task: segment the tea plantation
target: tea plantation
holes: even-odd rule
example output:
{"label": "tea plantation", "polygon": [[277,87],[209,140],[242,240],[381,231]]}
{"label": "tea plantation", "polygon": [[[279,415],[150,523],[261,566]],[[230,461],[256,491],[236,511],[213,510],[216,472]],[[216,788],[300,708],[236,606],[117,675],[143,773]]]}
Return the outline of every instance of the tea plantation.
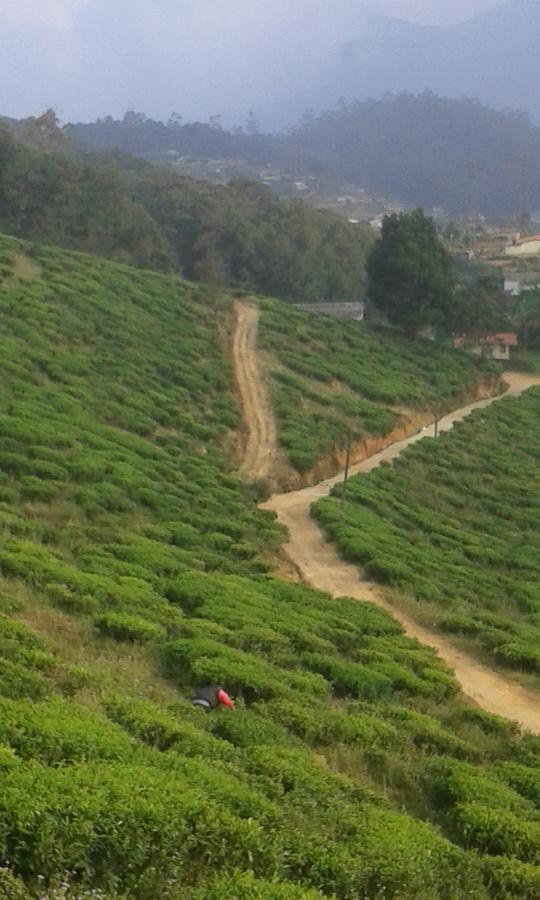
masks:
{"label": "tea plantation", "polygon": [[480,383],[498,387],[498,371],[491,362],[474,359],[429,341],[408,341],[387,330],[372,328],[366,322],[342,321],[321,315],[307,316],[299,310],[267,300],[263,301],[260,322],[260,344],[270,357],[273,400],[279,428],[279,438],[294,469],[304,473],[337,447],[342,449],[346,446],[349,433],[356,441],[370,436],[384,436],[400,423],[404,411],[426,410],[438,403],[441,411],[454,409],[462,403],[464,394],[473,394]]}
{"label": "tea plantation", "polygon": [[[230,299],[212,301],[190,284],[76,255],[0,238],[0,367],[2,371],[0,403],[0,899],[81,898],[153,900],[272,900],[386,898],[433,900],[537,897],[540,889],[540,742],[464,702],[453,677],[428,649],[404,637],[399,626],[377,608],[278,580],[267,573],[283,536],[269,514],[256,511],[257,486],[248,488],[235,477],[222,449],[240,420],[231,392],[226,332]],[[188,702],[194,686],[219,680],[236,699],[236,709],[206,715]]]}
{"label": "tea plantation", "polygon": [[337,497],[321,501],[313,511],[349,560],[360,563],[369,577],[412,594],[432,623],[495,663],[512,670],[530,674],[530,679],[540,685],[540,533],[538,527],[540,511],[540,471],[538,467],[540,438],[540,390],[533,388],[517,399],[504,400],[465,419],[436,441],[428,438],[406,450],[397,461],[351,481],[348,491],[349,504],[344,520],[340,519]]}

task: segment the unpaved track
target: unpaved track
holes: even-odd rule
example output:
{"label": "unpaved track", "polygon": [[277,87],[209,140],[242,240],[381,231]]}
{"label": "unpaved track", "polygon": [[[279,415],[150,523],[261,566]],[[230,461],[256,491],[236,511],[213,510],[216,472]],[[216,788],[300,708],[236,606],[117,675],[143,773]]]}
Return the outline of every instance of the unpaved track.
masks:
{"label": "unpaved track", "polygon": [[[279,521],[288,528],[289,540],[284,549],[306,584],[328,592],[335,596],[348,596],[371,602],[383,608],[401,623],[408,635],[435,649],[440,657],[453,669],[464,693],[486,710],[516,721],[521,727],[540,734],[540,698],[479,663],[437,634],[421,626],[385,601],[377,586],[362,579],[357,568],[341,559],[333,545],[325,540],[322,533],[310,515],[310,506],[316,500],[327,495],[333,485],[342,479],[341,474],[315,486],[286,494],[275,495],[262,506],[275,511]],[[531,386],[540,384],[540,379],[516,373],[506,373],[505,378],[509,386],[508,392],[500,397],[475,402],[444,417],[439,424],[439,430],[444,432],[475,409],[486,407],[496,400],[518,395]],[[433,425],[411,437],[392,445],[351,468],[351,474],[370,471],[383,461],[395,458],[407,446],[428,435],[433,435]]]}
{"label": "unpaved track", "polygon": [[[333,544],[326,541],[310,514],[311,503],[327,494],[342,474],[314,486],[285,494],[277,494],[261,506],[276,512],[279,521],[288,528],[289,540],[284,549],[305,583],[336,596],[347,596],[371,602],[384,609],[401,623],[408,635],[435,649],[440,657],[453,669],[464,693],[486,710],[516,721],[521,727],[540,734],[540,698],[479,663],[437,634],[421,626],[386,601],[377,586],[362,579],[357,568],[341,559]],[[238,300],[235,305],[236,327],[233,349],[236,380],[248,433],[247,445],[241,471],[252,478],[263,477],[269,473],[277,448],[276,428],[272,409],[257,361],[256,348],[258,308]],[[351,468],[351,475],[370,471],[383,461],[395,458],[406,447],[425,436],[433,435],[433,425],[405,440],[395,443]],[[503,397],[516,396],[531,386],[540,384],[540,379],[518,373],[507,373],[504,377],[510,387]],[[439,423],[439,431],[445,431],[473,410],[486,407],[501,397],[497,397],[472,403],[444,417]]]}
{"label": "unpaved track", "polygon": [[233,355],[236,383],[247,430],[247,441],[243,459],[240,469],[241,473],[251,478],[263,478],[269,474],[276,454],[277,444],[276,427],[272,408],[263,379],[259,369],[256,348],[259,311],[257,307],[241,301],[236,301],[234,307],[236,323],[233,345]]}

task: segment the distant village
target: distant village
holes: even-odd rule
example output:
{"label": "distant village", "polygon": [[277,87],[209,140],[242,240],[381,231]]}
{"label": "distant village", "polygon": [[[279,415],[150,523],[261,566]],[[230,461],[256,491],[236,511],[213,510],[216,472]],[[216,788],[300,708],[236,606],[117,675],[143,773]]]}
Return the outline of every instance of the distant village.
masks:
{"label": "distant village", "polygon": [[[300,198],[320,208],[334,211],[353,225],[369,225],[376,233],[381,231],[385,215],[407,211],[408,207],[382,195],[354,185],[333,186],[312,175],[288,172],[274,166],[258,166],[239,159],[207,159],[186,157],[175,151],[168,151],[152,157],[154,162],[172,167],[180,174],[217,184],[227,185],[234,178],[244,177],[263,184],[282,198]],[[528,234],[490,222],[482,215],[472,216],[468,219],[455,222],[446,210],[438,207],[424,211],[436,221],[442,236],[446,239],[456,261],[487,263],[500,271],[501,285],[509,296],[517,297],[528,291],[540,289],[540,212],[529,216],[527,224],[531,230]],[[518,346],[515,333],[487,335],[469,346],[466,338],[456,338],[455,345],[479,355],[488,355],[497,360],[509,360],[510,352]],[[364,316],[364,303],[341,302],[321,304],[298,304],[312,311],[322,312],[335,317],[362,320]],[[426,333],[425,337],[432,338],[434,334]]]}
{"label": "distant village", "polygon": [[274,166],[258,166],[239,159],[206,159],[185,157],[175,151],[167,151],[153,156],[153,161],[170,166],[180,174],[218,184],[225,185],[235,178],[242,177],[258,181],[269,188],[282,198],[300,198],[312,203],[320,208],[331,209],[345,218],[352,224],[368,223],[376,230],[380,230],[384,216],[392,213],[405,211],[406,206],[393,202],[382,195],[352,185],[342,186],[338,189],[321,181],[317,176],[301,174],[292,174]]}

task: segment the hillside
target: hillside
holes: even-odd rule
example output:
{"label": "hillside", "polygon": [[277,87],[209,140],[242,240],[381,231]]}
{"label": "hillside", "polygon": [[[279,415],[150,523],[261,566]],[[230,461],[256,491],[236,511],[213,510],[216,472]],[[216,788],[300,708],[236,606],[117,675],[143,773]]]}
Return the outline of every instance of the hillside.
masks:
{"label": "hillside", "polygon": [[240,178],[228,186],[212,186],[144,163],[134,157],[118,154],[83,154],[59,130],[54,113],[50,111],[43,116],[10,125],[17,137],[0,124],[0,230],[22,238],[52,243],[72,249],[95,253],[116,261],[160,271],[181,271],[186,277],[218,287],[231,287],[268,293],[286,300],[358,299],[364,295],[366,254],[374,238],[368,226],[353,227],[336,214],[319,212],[300,200],[282,202],[265,187]]}
{"label": "hillside", "polygon": [[349,560],[360,564],[368,577],[395,589],[398,604],[401,593],[411,614],[440,630],[487,661],[520,675],[537,688],[540,669],[539,638],[540,593],[538,587],[538,535],[536,524],[540,495],[537,469],[540,392],[536,389],[519,398],[499,403],[489,409],[478,411],[436,442],[428,439],[411,448],[392,464],[354,479],[349,486],[347,515],[340,518],[338,488],[334,498],[319,502],[313,512]]}
{"label": "hillside", "polygon": [[351,440],[354,459],[364,458],[378,443],[388,443],[388,434],[414,431],[434,417],[437,405],[439,413],[455,408],[466,398],[492,394],[500,390],[500,371],[491,362],[474,359],[428,340],[407,341],[388,329],[376,328],[365,322],[343,321],[321,315],[309,315],[270,300],[261,302],[259,342],[277,421],[279,442],[291,467],[314,481],[336,471],[343,462],[347,443]]}
{"label": "hillside", "polygon": [[[540,209],[540,129],[519,112],[494,110],[474,99],[439,96],[423,91],[417,95],[403,92],[403,82],[398,82],[393,93],[381,99],[358,99],[358,81],[348,101],[319,113],[306,113],[290,131],[277,134],[234,132],[196,123],[160,122],[130,112],[121,120],[102,119],[92,123],[65,126],[64,132],[90,150],[118,149],[167,160],[167,151],[191,159],[222,160],[225,168],[231,159],[250,166],[262,177],[284,171],[317,187],[314,203],[329,195],[349,194],[351,185],[408,204],[442,208],[454,215],[508,216]],[[372,96],[382,96],[379,87]]]}
{"label": "hillside", "polygon": [[[450,97],[472,96],[499,109],[517,108],[531,114],[536,122],[540,122],[540,107],[537,96],[529,89],[538,77],[538,60],[536,50],[536,37],[540,28],[540,9],[536,0],[510,0],[493,9],[455,25],[444,27],[430,27],[382,17],[372,19],[358,38],[343,45],[341,59],[332,73],[333,83],[326,90],[333,89],[334,96],[357,97],[360,88],[362,99],[371,96],[382,96],[385,92],[430,90]],[[519,59],[519,78],[516,73],[515,61]]]}
{"label": "hillside", "polygon": [[[538,741],[465,702],[452,675],[430,650],[404,637],[399,624],[374,607],[277,580],[267,574],[283,536],[271,515],[254,507],[261,486],[247,486],[235,475],[225,453],[241,420],[233,395],[229,355],[231,298],[217,299],[178,278],[139,271],[91,257],[2,238],[0,304],[2,393],[0,612],[0,892],[12,900],[58,896],[187,900],[391,897],[451,900],[536,896],[539,882]],[[194,686],[218,679],[236,696],[237,709],[206,716],[186,702]]]}

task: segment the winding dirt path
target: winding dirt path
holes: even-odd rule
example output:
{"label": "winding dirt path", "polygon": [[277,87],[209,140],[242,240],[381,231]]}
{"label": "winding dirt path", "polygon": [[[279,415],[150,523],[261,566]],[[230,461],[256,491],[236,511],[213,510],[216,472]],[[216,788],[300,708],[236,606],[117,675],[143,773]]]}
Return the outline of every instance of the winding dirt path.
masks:
{"label": "winding dirt path", "polygon": [[[327,495],[333,485],[342,479],[342,475],[338,475],[315,486],[286,494],[275,495],[262,506],[275,511],[279,521],[288,528],[289,540],[284,549],[306,584],[328,592],[335,596],[348,596],[371,602],[384,609],[403,625],[406,634],[435,649],[442,660],[453,669],[464,693],[486,710],[516,721],[521,727],[540,734],[540,698],[473,659],[439,635],[423,627],[387,602],[376,585],[362,579],[357,568],[341,559],[334,545],[328,542],[310,515],[310,506],[316,500]],[[458,421],[475,409],[486,407],[492,403],[509,396],[517,396],[531,386],[540,384],[540,377],[531,377],[516,373],[507,373],[504,377],[510,387],[504,395],[470,404],[444,417],[439,424],[439,431],[447,431]],[[385,460],[391,460],[400,454],[404,448],[428,435],[433,435],[433,425],[407,439],[390,446],[351,468],[351,474],[370,471]]]}
{"label": "winding dirt path", "polygon": [[[435,649],[441,659],[453,669],[464,693],[484,709],[516,721],[521,727],[540,734],[540,697],[512,682],[462,652],[442,637],[417,623],[387,602],[376,585],[361,578],[357,568],[341,559],[334,545],[326,540],[310,514],[311,503],[327,495],[334,484],[342,479],[341,473],[314,486],[284,494],[276,494],[261,506],[276,513],[279,521],[288,528],[289,538],[284,550],[305,583],[336,596],[348,596],[373,603],[385,610],[402,625],[407,635]],[[236,380],[248,433],[246,452],[241,469],[242,473],[253,478],[268,475],[277,447],[277,436],[273,412],[257,361],[256,347],[258,312],[256,307],[238,300],[235,305],[236,327],[233,350]],[[540,378],[516,373],[506,373],[507,391],[504,395],[472,403],[442,418],[439,424],[439,431],[446,431],[473,410],[485,407],[501,399],[518,395],[531,386],[540,384]],[[350,475],[370,471],[383,461],[395,458],[409,445],[433,433],[433,425],[404,440],[393,444],[351,468]]]}
{"label": "winding dirt path", "polygon": [[233,345],[233,356],[236,384],[247,430],[247,441],[240,472],[252,479],[263,478],[269,474],[277,449],[277,436],[273,411],[264,381],[260,374],[256,348],[259,311],[256,306],[237,300],[234,307],[236,323]]}

